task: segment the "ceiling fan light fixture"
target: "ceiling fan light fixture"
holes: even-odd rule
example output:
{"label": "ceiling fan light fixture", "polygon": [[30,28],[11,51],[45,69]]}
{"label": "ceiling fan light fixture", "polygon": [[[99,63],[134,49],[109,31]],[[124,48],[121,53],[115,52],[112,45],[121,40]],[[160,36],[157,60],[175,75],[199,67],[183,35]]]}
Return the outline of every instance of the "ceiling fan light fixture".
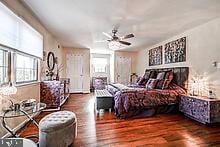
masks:
{"label": "ceiling fan light fixture", "polygon": [[115,40],[111,41],[108,43],[109,49],[116,50],[120,48],[120,43],[117,41],[113,41]]}

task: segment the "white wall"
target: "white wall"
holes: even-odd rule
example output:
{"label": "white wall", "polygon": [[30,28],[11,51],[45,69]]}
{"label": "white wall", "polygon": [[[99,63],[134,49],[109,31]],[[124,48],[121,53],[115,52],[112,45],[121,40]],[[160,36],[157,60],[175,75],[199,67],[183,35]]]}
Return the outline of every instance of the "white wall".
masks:
{"label": "white wall", "polygon": [[[190,78],[198,76],[202,77],[205,82],[205,85],[207,89],[213,90],[216,95],[220,98],[220,69],[213,67],[212,63],[215,61],[220,62],[220,18],[219,18],[209,22],[192,29],[189,30],[181,34],[175,36],[167,40],[150,47],[146,47],[146,48],[139,51],[137,57],[137,70],[138,74],[143,74],[145,69],[148,68],[158,68],[184,66],[189,66],[190,68]],[[152,48],[156,47],[160,45],[164,45],[166,43],[180,38],[186,36],[187,42],[186,47],[186,51],[187,57],[186,62],[169,64],[164,64],[157,66],[153,66],[149,67],[149,65],[148,50]],[[203,95],[205,95],[207,91],[206,92],[205,90]]]}

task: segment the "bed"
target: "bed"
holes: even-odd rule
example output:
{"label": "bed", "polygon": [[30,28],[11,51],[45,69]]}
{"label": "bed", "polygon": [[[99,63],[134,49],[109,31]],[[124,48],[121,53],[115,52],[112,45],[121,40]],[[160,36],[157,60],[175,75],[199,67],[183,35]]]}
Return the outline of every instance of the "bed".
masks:
{"label": "bed", "polygon": [[[157,113],[164,113],[176,111],[178,110],[176,110],[180,95],[182,95],[186,93],[188,85],[188,77],[189,71],[188,67],[177,67],[173,68],[153,69],[150,69],[150,71],[154,71],[158,73],[164,71],[172,71],[174,76],[172,81],[167,89],[146,89],[145,87],[141,86],[134,85],[130,86],[126,86],[118,83],[116,84],[111,84],[107,86],[107,90],[114,96],[114,108],[116,116],[120,118],[137,117],[147,116],[151,116]],[[145,72],[149,72],[149,68]]]}

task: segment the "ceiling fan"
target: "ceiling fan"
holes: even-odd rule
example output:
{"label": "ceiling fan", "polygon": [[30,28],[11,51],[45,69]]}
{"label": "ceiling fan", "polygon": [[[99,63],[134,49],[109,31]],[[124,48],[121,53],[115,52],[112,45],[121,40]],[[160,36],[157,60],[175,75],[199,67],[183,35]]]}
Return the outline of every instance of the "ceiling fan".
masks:
{"label": "ceiling fan", "polygon": [[123,40],[130,38],[133,38],[134,36],[133,34],[129,34],[121,37],[119,37],[116,35],[118,31],[117,29],[113,29],[112,31],[112,35],[111,35],[107,33],[103,32],[103,36],[104,35],[110,39],[99,41],[96,42],[104,42],[108,41],[109,48],[114,50],[115,49],[119,49],[120,45],[120,44],[127,45],[127,46],[131,45],[131,43]]}

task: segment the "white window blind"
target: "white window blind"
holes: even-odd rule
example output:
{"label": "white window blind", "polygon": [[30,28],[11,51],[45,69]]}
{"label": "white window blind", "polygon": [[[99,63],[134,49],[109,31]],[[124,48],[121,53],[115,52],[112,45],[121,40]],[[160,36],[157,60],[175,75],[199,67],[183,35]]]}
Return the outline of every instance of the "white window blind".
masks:
{"label": "white window blind", "polygon": [[4,5],[1,2],[0,4],[0,44],[17,49],[17,50],[36,56],[42,58],[43,50],[43,36],[39,33],[33,28],[21,19],[10,10]]}

